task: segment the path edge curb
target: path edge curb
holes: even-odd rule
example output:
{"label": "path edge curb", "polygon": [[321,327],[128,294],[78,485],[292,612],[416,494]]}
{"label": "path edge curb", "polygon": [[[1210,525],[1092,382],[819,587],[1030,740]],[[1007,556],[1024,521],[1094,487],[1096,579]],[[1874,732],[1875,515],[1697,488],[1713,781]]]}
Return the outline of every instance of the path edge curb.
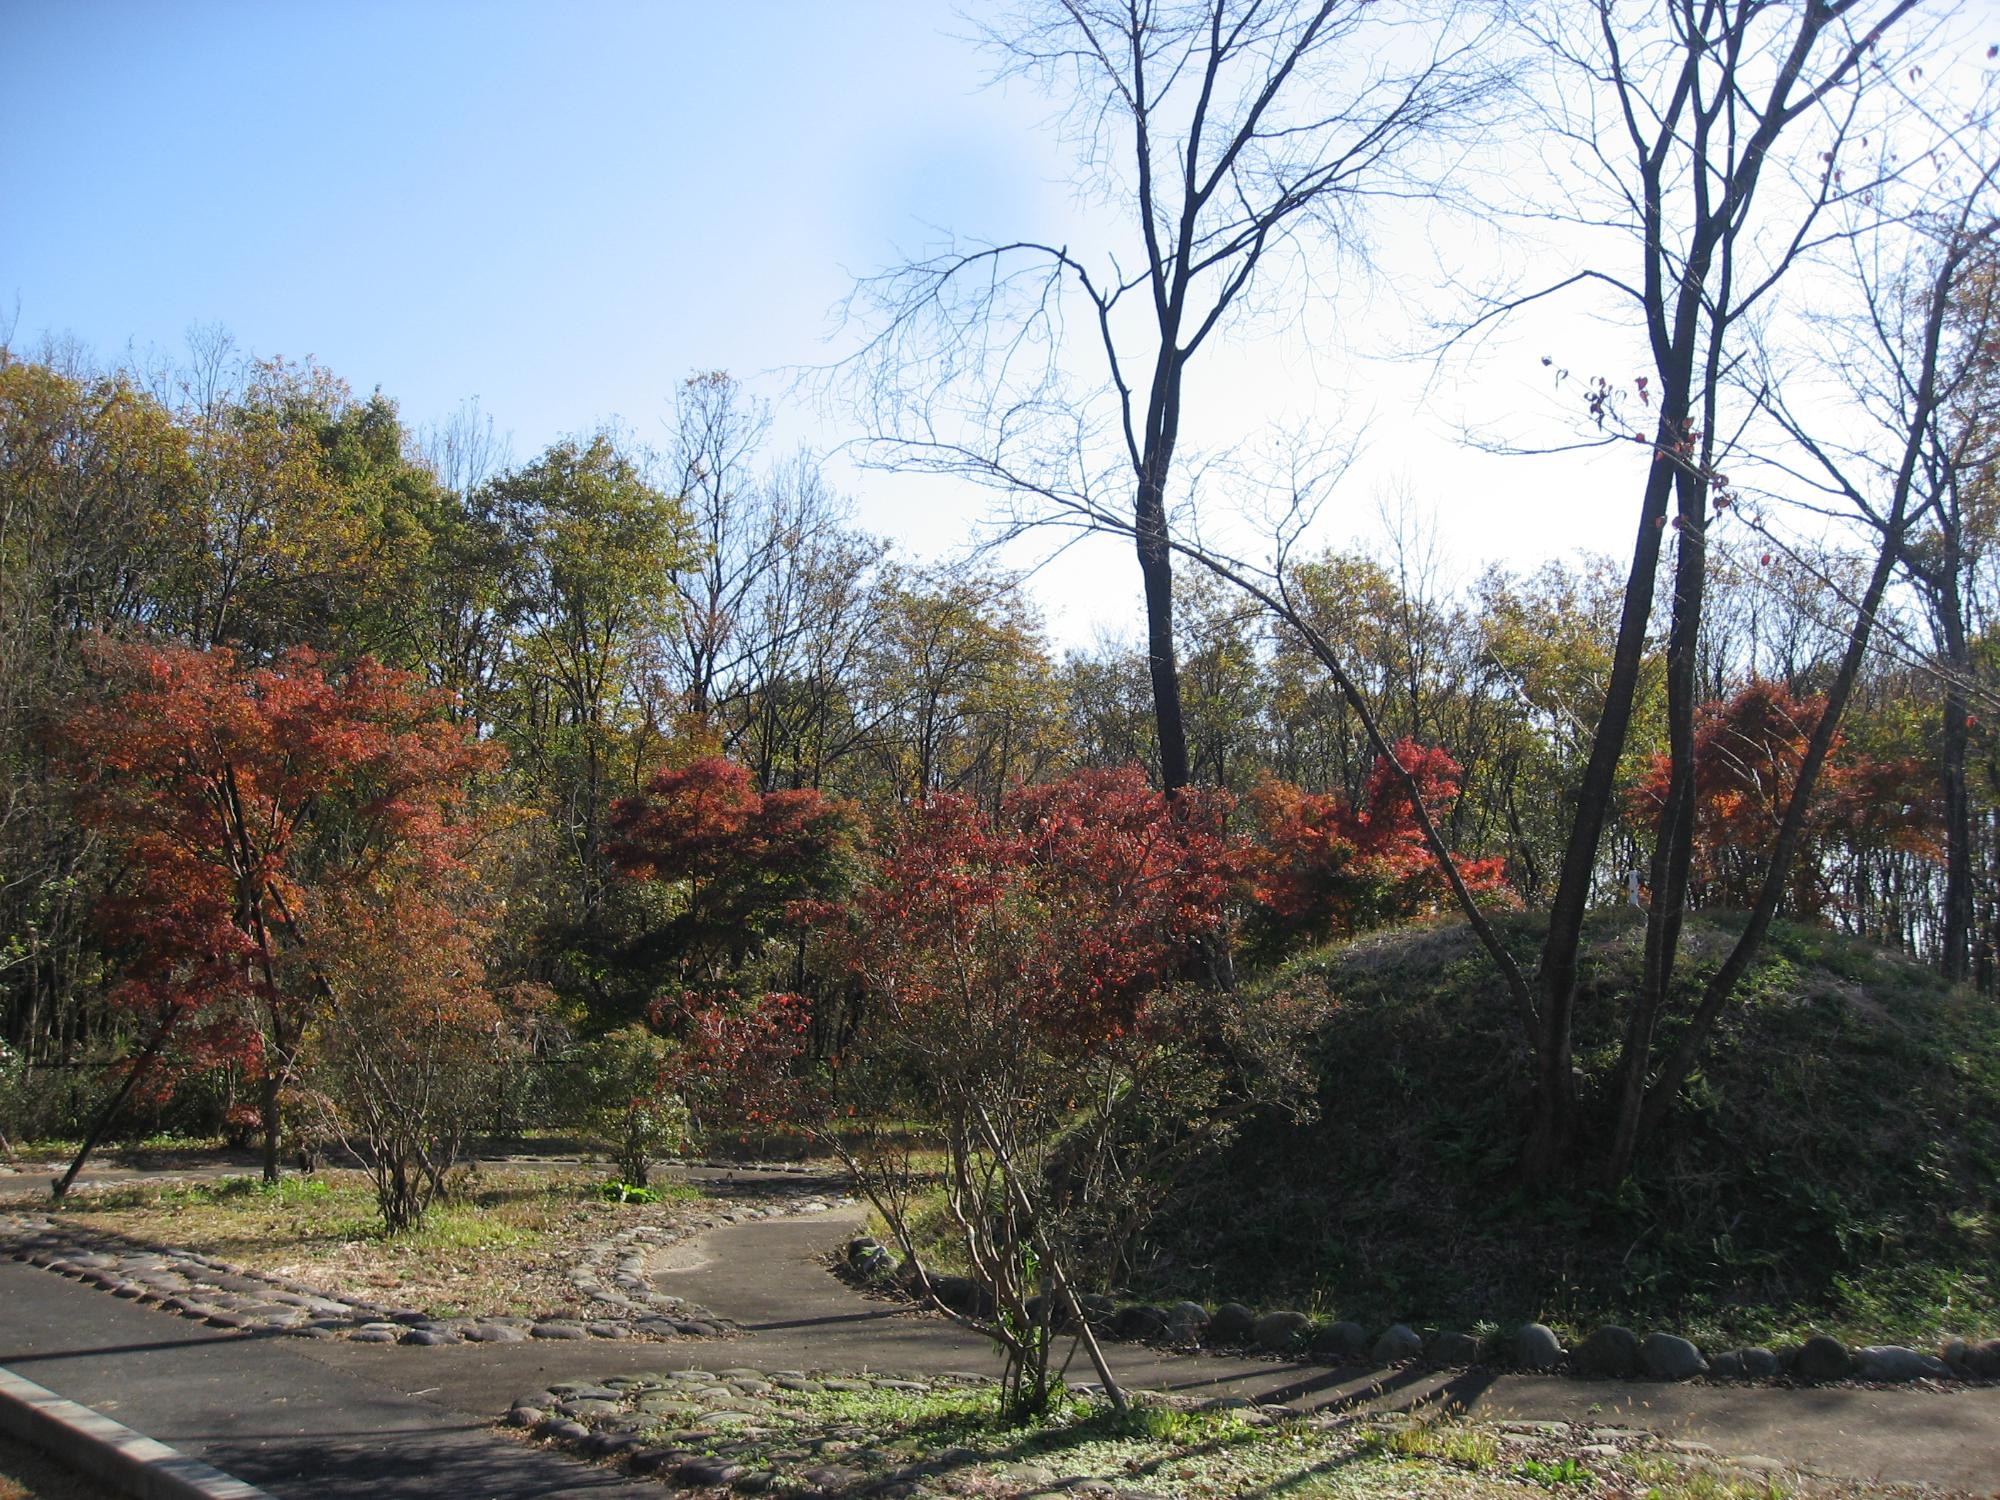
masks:
{"label": "path edge curb", "polygon": [[60,1396],[6,1368],[0,1366],[0,1431],[46,1452],[68,1466],[137,1500],[272,1500],[268,1493],[127,1427],[94,1410]]}

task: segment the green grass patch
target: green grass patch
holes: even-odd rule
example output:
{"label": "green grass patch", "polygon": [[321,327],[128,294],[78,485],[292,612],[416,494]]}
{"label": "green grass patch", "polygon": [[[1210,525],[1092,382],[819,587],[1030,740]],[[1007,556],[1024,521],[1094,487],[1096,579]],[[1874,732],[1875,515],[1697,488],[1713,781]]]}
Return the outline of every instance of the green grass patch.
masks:
{"label": "green grass patch", "polygon": [[1527,1458],[1513,1470],[1516,1476],[1530,1483],[1549,1489],[1569,1489],[1592,1485],[1595,1477],[1588,1468],[1575,1458],[1564,1456],[1550,1459]]}
{"label": "green grass patch", "polygon": [[587,1169],[560,1171],[490,1168],[457,1177],[451,1197],[434,1205],[422,1226],[397,1236],[385,1233],[366,1174],[335,1168],[266,1185],[255,1176],[166,1183],[121,1184],[74,1193],[61,1208],[63,1217],[144,1243],[181,1247],[253,1269],[294,1276],[331,1291],[377,1298],[388,1296],[439,1315],[577,1316],[593,1311],[568,1277],[578,1258],[633,1224],[672,1221],[680,1205],[702,1195],[684,1184],[662,1184],[653,1203],[609,1202],[601,1196],[602,1178]]}
{"label": "green grass patch", "polygon": [[1499,1443],[1491,1432],[1464,1423],[1450,1422],[1435,1424],[1386,1428],[1365,1433],[1361,1440],[1363,1450],[1404,1458],[1424,1458],[1480,1470],[1492,1467],[1499,1461]]}
{"label": "green grass patch", "polygon": [[371,1185],[353,1173],[336,1180],[325,1176],[293,1176],[269,1184],[255,1176],[230,1176],[208,1181],[154,1185],[118,1185],[78,1195],[64,1203],[64,1211],[84,1218],[122,1216],[137,1212],[161,1217],[161,1228],[233,1225],[240,1238],[260,1237],[271,1242],[346,1244],[374,1240],[394,1243],[415,1250],[480,1250],[528,1243],[532,1232],[509,1216],[490,1212],[496,1202],[453,1202],[436,1205],[420,1227],[393,1237],[382,1227]]}
{"label": "green grass patch", "polygon": [[[1564,1437],[1544,1434],[1500,1436],[1472,1419],[1327,1425],[1237,1409],[1201,1410],[1148,1398],[1121,1413],[1100,1402],[1065,1397],[1039,1422],[1010,1426],[998,1421],[993,1388],[787,1392],[768,1398],[751,1427],[709,1423],[705,1406],[728,1407],[729,1395],[690,1396],[664,1376],[635,1381],[633,1399],[641,1410],[654,1393],[668,1402],[648,1440],[720,1455],[758,1476],[770,1493],[791,1493],[806,1486],[805,1468],[830,1461],[857,1472],[849,1486],[858,1494],[920,1478],[924,1493],[988,1496],[1040,1493],[1085,1484],[1184,1500],[1386,1500],[1390,1497],[1513,1500],[1540,1492],[1606,1500],[1787,1500],[1793,1490],[1776,1480],[1737,1481],[1703,1471],[1686,1457],[1638,1450],[1584,1460]],[[1908,1492],[1856,1483],[1815,1483],[1800,1499],[1847,1500]]]}
{"label": "green grass patch", "polygon": [[632,1204],[651,1204],[660,1201],[660,1193],[653,1188],[637,1186],[620,1181],[611,1181],[603,1184],[599,1189],[599,1196],[610,1202]]}
{"label": "green grass patch", "polygon": [[1693,1467],[1653,1454],[1634,1454],[1620,1461],[1620,1472],[1644,1487],[1638,1491],[1638,1500],[1788,1500],[1800,1492],[1795,1485],[1774,1476],[1747,1478],[1721,1474],[1705,1468]]}

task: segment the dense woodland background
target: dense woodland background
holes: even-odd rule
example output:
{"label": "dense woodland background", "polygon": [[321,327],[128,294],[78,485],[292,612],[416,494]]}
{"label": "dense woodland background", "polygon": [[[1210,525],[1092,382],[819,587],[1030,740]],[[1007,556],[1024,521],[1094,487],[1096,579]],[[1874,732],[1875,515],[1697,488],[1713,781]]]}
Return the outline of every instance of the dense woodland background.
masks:
{"label": "dense woodland background", "polygon": [[[846,414],[859,464],[992,490],[999,538],[1115,535],[1131,549],[1144,641],[1056,651],[1002,548],[919,561],[861,527],[818,454],[775,450],[771,411],[724,372],[693,373],[644,433],[611,425],[517,456],[475,410],[413,432],[385,394],[200,333],[182,359],[107,368],[62,343],[0,353],[0,1128],[35,1139],[168,1129],[261,1142],[265,1174],[336,1141],[371,1171],[388,1231],[418,1222],[473,1133],[581,1130],[613,1147],[626,1184],[691,1137],[803,1132],[844,1156],[907,1256],[958,1255],[986,1292],[1023,1411],[1050,1399],[1051,1308],[1115,1284],[1309,1287],[1395,1306],[1445,1249],[1430,1305],[1476,1260],[1515,1312],[1692,1302],[1752,1283],[1766,1322],[1799,1305],[1936,1332],[1996,1292],[2000,723],[2000,176],[1994,59],[1913,0],[1621,6],[1055,1],[987,32],[1002,69],[1047,90],[1107,245],[959,242],[856,283],[849,354],[798,389]],[[1546,407],[1489,445],[1623,455],[1633,552],[1469,572],[1410,502],[1371,554],[1316,543],[1354,505],[1338,428],[1218,439],[1195,370],[1310,303],[1337,310],[1388,206],[1495,251],[1492,265],[1444,267],[1426,355],[1446,366],[1556,298],[1586,293],[1630,367],[1591,371],[1545,353]]]}
{"label": "dense woodland background", "polygon": [[[858,529],[810,455],[766,452],[767,413],[723,373],[690,377],[659,447],[604,431],[510,464],[475,413],[434,431],[406,431],[388,395],[355,396],[331,371],[240,357],[218,337],[194,366],[169,373],[96,369],[76,350],[6,353],[0,368],[0,543],[4,543],[4,1010],[6,1042],[35,1067],[97,1069],[118,1055],[123,1019],[104,999],[117,963],[92,915],[122,877],[114,848],[77,822],[53,730],[102,686],[85,645],[97,636],[231,649],[249,666],[304,645],[344,662],[367,654],[451,695],[448,714],[503,750],[478,793],[532,812],[483,868],[503,904],[488,965],[494,981],[546,983],[580,1031],[608,1028],[641,1014],[659,975],[620,964],[662,922],[614,878],[610,810],[660,770],[719,752],[746,768],[759,793],[809,787],[880,817],[945,791],[996,809],[1007,788],[1088,768],[1157,767],[1145,657],[1121,642],[1060,654],[1050,647],[1020,578],[977,564],[922,564]],[[1564,830],[1566,791],[1591,730],[1623,579],[1608,559],[1555,559],[1527,576],[1494,567],[1455,587],[1449,557],[1413,513],[1386,554],[1327,553],[1297,565],[1299,593],[1392,736],[1446,749],[1463,772],[1441,811],[1454,848],[1497,865],[1512,896],[1530,909],[1545,898]],[[1873,653],[1786,909],[1937,963],[1943,870],[1940,623],[1907,586]],[[1840,592],[1857,563],[1835,550],[1725,554],[1717,573],[1699,673],[1714,749],[1714,840],[1704,853],[1695,906],[1738,907],[1845,630]],[[1286,627],[1198,574],[1181,584],[1178,632],[1195,779],[1235,794],[1234,825],[1249,831],[1278,783],[1364,805],[1375,758],[1346,705]],[[1663,687],[1656,644],[1596,881],[1600,901],[1624,902],[1654,815]],[[2000,747],[1982,719],[1971,733],[1977,986],[1993,992]],[[1969,596],[1976,703],[1996,692],[1990,547],[1981,532]]]}

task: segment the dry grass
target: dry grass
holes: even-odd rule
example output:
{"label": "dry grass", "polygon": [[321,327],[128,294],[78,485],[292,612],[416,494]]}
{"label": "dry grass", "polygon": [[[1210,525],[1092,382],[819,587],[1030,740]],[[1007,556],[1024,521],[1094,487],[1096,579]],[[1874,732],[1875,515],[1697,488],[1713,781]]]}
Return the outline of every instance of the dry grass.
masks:
{"label": "dry grass", "polygon": [[654,1205],[609,1203],[598,1196],[601,1171],[486,1168],[467,1179],[456,1202],[435,1208],[423,1229],[397,1238],[383,1234],[365,1175],[328,1169],[310,1178],[288,1178],[272,1189],[248,1178],[168,1185],[121,1186],[77,1194],[60,1218],[148,1244],[191,1250],[251,1269],[292,1277],[335,1294],[401,1303],[439,1316],[576,1315],[587,1310],[567,1276],[586,1252],[625,1227],[674,1221],[697,1195],[685,1189]]}
{"label": "dry grass", "polygon": [[46,1455],[7,1436],[0,1434],[0,1500],[115,1500],[114,1492],[80,1476],[56,1463]]}

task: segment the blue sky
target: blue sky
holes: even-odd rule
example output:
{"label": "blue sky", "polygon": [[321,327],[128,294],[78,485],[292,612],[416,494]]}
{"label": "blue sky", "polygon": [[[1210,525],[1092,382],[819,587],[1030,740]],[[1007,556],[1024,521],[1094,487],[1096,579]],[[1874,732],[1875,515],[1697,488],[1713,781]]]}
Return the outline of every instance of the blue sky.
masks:
{"label": "blue sky", "polygon": [[[692,370],[724,367],[782,397],[775,371],[828,359],[832,310],[853,277],[924,246],[940,224],[972,236],[1031,230],[1059,241],[1079,215],[1045,100],[985,85],[988,66],[948,7],[925,0],[733,0],[729,3],[381,3],[136,3],[0,0],[0,302],[18,305],[17,344],[68,333],[102,358],[178,348],[192,324],[221,324],[255,354],[315,357],[362,391],[379,386],[419,425],[476,396],[521,455],[614,416],[656,441],[676,383]],[[1580,546],[1626,550],[1625,507],[1574,492],[1588,471],[1456,451],[1450,425],[1544,396],[1536,346],[1513,349],[1495,387],[1444,385],[1419,412],[1416,370],[1356,361],[1293,328],[1264,326],[1212,361],[1209,389],[1246,423],[1277,410],[1371,424],[1370,447],[1329,539],[1371,532],[1381,495],[1407,490],[1465,569],[1498,557],[1521,565]],[[1118,544],[1100,540],[1044,573],[1035,585],[1060,640],[1131,629],[1138,616],[1136,576],[1122,589]],[[861,522],[928,554],[963,538],[985,502],[943,484],[848,473]],[[836,415],[788,412],[780,433],[828,448],[848,435]],[[1342,313],[1368,327],[1375,291]]]}
{"label": "blue sky", "polygon": [[722,366],[747,373],[807,357],[848,277],[923,234],[916,212],[959,224],[1009,212],[1039,184],[1001,99],[979,92],[979,59],[937,31],[941,7],[879,3],[732,5],[660,4],[45,4],[6,6],[5,89],[0,91],[0,294],[18,298],[22,331],[68,330],[105,355],[126,343],[176,345],[190,322],[222,322],[255,351],[315,355],[363,389],[379,383],[417,415],[477,393],[528,446],[615,413],[642,424],[689,369]]}

